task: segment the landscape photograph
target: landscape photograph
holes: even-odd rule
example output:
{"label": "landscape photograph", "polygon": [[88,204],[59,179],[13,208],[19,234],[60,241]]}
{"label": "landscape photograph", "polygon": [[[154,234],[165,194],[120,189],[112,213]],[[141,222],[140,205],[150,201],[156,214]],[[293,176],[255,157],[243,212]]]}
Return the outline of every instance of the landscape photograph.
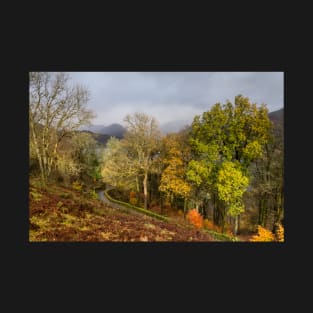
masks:
{"label": "landscape photograph", "polygon": [[160,242],[228,242],[234,243],[243,242],[252,245],[262,242],[285,243],[284,178],[284,72],[249,71],[201,72],[147,72],[108,71],[103,72],[28,72],[29,108],[29,242],[138,242],[146,244]]}

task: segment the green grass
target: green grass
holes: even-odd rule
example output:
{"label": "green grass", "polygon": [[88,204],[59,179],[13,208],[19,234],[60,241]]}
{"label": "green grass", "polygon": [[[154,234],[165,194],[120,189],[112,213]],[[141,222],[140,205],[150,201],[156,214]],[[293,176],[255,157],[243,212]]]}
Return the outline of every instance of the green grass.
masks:
{"label": "green grass", "polygon": [[143,208],[138,207],[125,202],[120,201],[112,198],[108,193],[107,191],[104,191],[106,197],[111,201],[115,203],[120,204],[124,206],[128,207],[137,211],[145,214],[149,216],[154,217],[161,220],[167,221],[170,220],[166,217],[162,215],[160,215],[156,213],[146,210]]}

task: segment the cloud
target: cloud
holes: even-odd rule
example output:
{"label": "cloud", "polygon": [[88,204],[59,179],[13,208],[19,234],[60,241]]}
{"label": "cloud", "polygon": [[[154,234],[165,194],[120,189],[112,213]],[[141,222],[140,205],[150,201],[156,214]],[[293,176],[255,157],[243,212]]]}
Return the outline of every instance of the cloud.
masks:
{"label": "cloud", "polygon": [[200,114],[218,102],[223,103],[227,100],[233,102],[236,95],[241,94],[250,98],[251,102],[266,103],[271,112],[283,107],[283,72],[278,72],[71,72],[72,83],[79,83],[86,86],[90,90],[91,96],[89,107],[98,114],[93,123],[107,125],[114,122],[122,123],[125,115],[140,111],[153,116],[162,124],[174,120],[186,120],[191,121],[196,114]]}

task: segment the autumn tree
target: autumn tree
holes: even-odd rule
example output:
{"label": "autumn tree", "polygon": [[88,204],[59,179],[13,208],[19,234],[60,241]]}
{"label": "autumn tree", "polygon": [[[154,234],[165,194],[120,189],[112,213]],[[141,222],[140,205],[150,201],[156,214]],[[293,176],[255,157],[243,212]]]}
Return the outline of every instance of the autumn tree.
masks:
{"label": "autumn tree", "polygon": [[76,163],[80,164],[80,171],[79,175],[81,180],[88,181],[95,181],[96,179],[100,179],[101,175],[100,174],[101,152],[101,148],[94,138],[90,133],[86,132],[77,131],[72,133],[70,137],[71,149],[71,157]]}
{"label": "autumn tree", "polygon": [[277,122],[271,124],[270,135],[268,142],[263,146],[263,152],[259,158],[252,164],[251,169],[253,173],[252,190],[252,194],[257,201],[258,213],[258,224],[264,227],[269,223],[270,223],[274,230],[275,224],[280,223],[284,215],[284,152],[283,129],[283,123]]}
{"label": "autumn tree", "polygon": [[238,230],[238,218],[241,213],[244,212],[244,206],[242,200],[244,192],[246,191],[249,183],[249,180],[247,176],[243,175],[242,171],[238,167],[234,162],[224,161],[218,173],[217,182],[216,187],[217,185],[218,196],[226,205],[228,215],[229,215],[234,219],[234,223],[233,234],[236,235]]}
{"label": "autumn tree", "polygon": [[64,73],[32,72],[29,75],[29,111],[30,145],[37,158],[40,170],[42,183],[45,184],[50,175],[52,170],[57,168],[58,154],[58,148],[61,141],[68,133],[78,129],[81,125],[88,124],[93,116],[92,112],[85,107],[89,98],[87,89],[79,85],[71,86],[69,83],[69,76]]}
{"label": "autumn tree", "polygon": [[[195,185],[203,188],[207,188],[214,206],[214,222],[219,226],[224,226],[225,220],[225,214],[231,214],[242,210],[230,210],[234,205],[228,202],[224,199],[230,199],[230,195],[226,195],[222,190],[221,185],[218,185],[225,167],[224,162],[231,162],[234,164],[229,166],[230,163],[226,163],[231,170],[233,177],[229,177],[232,182],[237,175],[244,181],[238,186],[242,197],[242,192],[245,188],[246,178],[249,174],[249,167],[254,160],[262,154],[262,148],[268,140],[268,134],[270,123],[268,116],[268,111],[265,105],[258,107],[256,104],[250,103],[249,99],[240,95],[235,97],[235,101],[234,105],[229,101],[223,105],[219,103],[215,104],[212,109],[193,119],[190,142],[194,156],[194,160],[190,162],[189,166],[188,175],[189,180]],[[231,189],[227,188],[223,190],[231,192]],[[237,198],[236,203],[240,206]]]}
{"label": "autumn tree", "polygon": [[162,173],[161,178],[159,189],[160,191],[165,193],[168,196],[172,198],[174,196],[184,199],[184,217],[186,212],[186,200],[189,195],[191,188],[189,184],[186,179],[186,170],[188,162],[190,158],[190,149],[188,145],[184,141],[185,137],[183,133],[178,134],[178,133],[169,134],[163,138],[163,145],[166,150],[165,157],[163,161],[165,167]]}
{"label": "autumn tree", "polygon": [[134,160],[129,157],[127,149],[123,141],[118,139],[112,136],[107,143],[106,147],[103,154],[102,164],[101,171],[103,181],[115,187],[126,189],[131,189],[135,188],[138,189],[138,183],[137,174],[138,170],[136,164],[132,161]]}
{"label": "autumn tree", "polygon": [[133,165],[137,170],[138,176],[142,178],[142,182],[144,193],[144,208],[147,209],[148,203],[148,175],[152,167],[154,156],[157,154],[161,135],[157,122],[154,118],[142,113],[137,112],[132,115],[127,115],[124,120],[126,124],[126,130],[123,141],[129,158],[133,161]]}

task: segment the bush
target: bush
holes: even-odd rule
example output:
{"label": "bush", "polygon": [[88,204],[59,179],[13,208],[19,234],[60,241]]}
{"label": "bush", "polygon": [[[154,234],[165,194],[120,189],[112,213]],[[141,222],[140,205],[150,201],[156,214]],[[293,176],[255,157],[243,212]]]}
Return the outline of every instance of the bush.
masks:
{"label": "bush", "polygon": [[42,197],[42,195],[36,191],[34,190],[35,191],[30,191],[30,195],[34,201],[41,201]]}
{"label": "bush", "polygon": [[195,209],[191,209],[187,214],[187,220],[193,225],[198,228],[202,228],[203,226],[203,218],[199,212]]}
{"label": "bush", "polygon": [[129,201],[129,203],[133,205],[137,205],[138,203],[137,198],[135,197],[131,197]]}
{"label": "bush", "polygon": [[74,181],[72,184],[72,188],[77,191],[82,191],[82,185],[83,184],[79,183],[79,181]]}
{"label": "bush", "polygon": [[62,198],[66,199],[70,199],[72,196],[68,193],[61,193],[58,195]]}
{"label": "bush", "polygon": [[98,199],[98,195],[94,189],[89,192],[89,196],[93,199]]}
{"label": "bush", "polygon": [[279,223],[280,224],[276,224],[275,231],[275,233],[276,241],[280,242],[284,242],[284,227]]}
{"label": "bush", "polygon": [[178,210],[177,214],[179,215],[177,216],[183,216],[183,214],[184,214],[182,210]]}
{"label": "bush", "polygon": [[204,219],[203,224],[203,226],[207,229],[212,230],[216,232],[221,232],[221,227],[218,226],[214,224],[212,220]]}
{"label": "bush", "polygon": [[212,221],[207,219],[204,219],[203,224],[204,228],[211,229],[215,228],[214,227],[214,225]]}
{"label": "bush", "polygon": [[129,195],[129,203],[133,205],[137,205],[138,203],[137,197],[136,196],[136,192],[132,191],[131,191]]}
{"label": "bush", "polygon": [[248,241],[255,242],[268,242],[275,241],[275,238],[273,233],[272,232],[265,228],[260,225],[258,225],[257,230],[257,234],[251,237],[252,238]]}
{"label": "bush", "polygon": [[132,198],[136,198],[136,193],[137,192],[131,191],[129,196],[130,200]]}

